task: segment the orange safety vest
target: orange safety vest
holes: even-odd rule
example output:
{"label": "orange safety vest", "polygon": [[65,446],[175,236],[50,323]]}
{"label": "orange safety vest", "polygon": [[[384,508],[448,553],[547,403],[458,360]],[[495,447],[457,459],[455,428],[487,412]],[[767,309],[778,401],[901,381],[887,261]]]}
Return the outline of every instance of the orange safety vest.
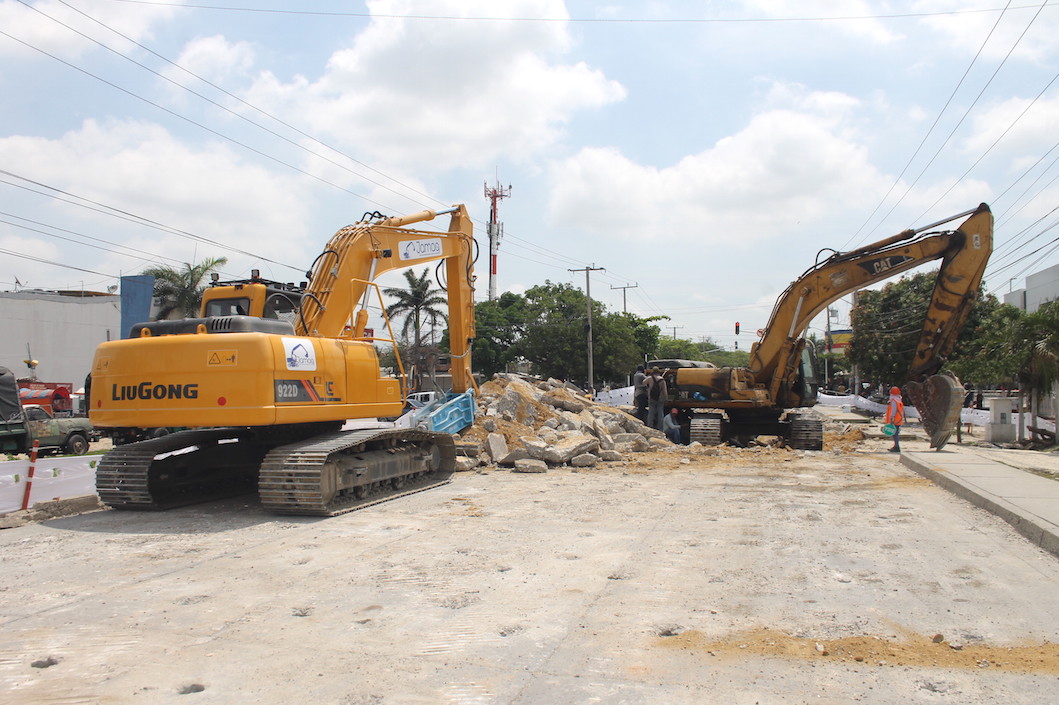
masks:
{"label": "orange safety vest", "polygon": [[892,397],[888,402],[885,419],[885,423],[891,423],[896,426],[902,426],[904,419],[904,404],[900,397]]}

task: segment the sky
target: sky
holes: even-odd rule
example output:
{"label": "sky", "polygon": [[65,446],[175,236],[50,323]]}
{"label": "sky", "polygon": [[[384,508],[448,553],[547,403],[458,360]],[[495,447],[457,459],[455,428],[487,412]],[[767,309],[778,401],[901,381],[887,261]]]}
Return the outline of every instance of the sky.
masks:
{"label": "sky", "polygon": [[[244,278],[256,267],[265,278],[298,282],[335,231],[372,211],[396,215],[466,203],[480,248],[476,299],[489,295],[486,188],[502,190],[497,290],[519,293],[548,281],[586,288],[605,309],[659,317],[663,335],[747,350],[786,286],[814,264],[821,249],[849,250],[989,203],[996,217],[995,249],[985,276],[986,290],[1001,295],[1021,286],[1025,276],[1059,262],[1059,2],[1019,0],[730,0],[627,2],[504,0],[210,0],[0,0],[0,291],[25,288],[105,290],[144,268],[228,257],[221,278]],[[848,323],[849,297],[836,304],[832,327]],[[399,287],[404,277],[391,273],[379,283]],[[822,333],[827,318],[820,316],[809,332]],[[447,216],[425,227],[447,228]]]}

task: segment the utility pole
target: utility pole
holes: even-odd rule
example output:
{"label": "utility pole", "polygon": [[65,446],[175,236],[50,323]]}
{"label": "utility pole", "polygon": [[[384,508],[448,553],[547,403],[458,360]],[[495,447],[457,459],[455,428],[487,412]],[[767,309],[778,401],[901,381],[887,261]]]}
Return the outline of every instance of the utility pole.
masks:
{"label": "utility pole", "polygon": [[498,184],[492,189],[485,183],[484,188],[485,197],[490,200],[490,216],[487,226],[487,231],[489,243],[490,265],[488,295],[488,300],[493,301],[496,297],[496,283],[498,251],[500,242],[503,236],[503,226],[498,220],[498,202],[504,198],[509,197],[511,192],[511,184],[505,189]]}
{"label": "utility pole", "polygon": [[628,285],[620,287],[610,286],[611,290],[619,289],[623,290],[623,313],[627,313],[626,290],[632,288],[638,288],[638,283],[633,285]]}
{"label": "utility pole", "polygon": [[[826,314],[825,350],[828,354],[832,352],[831,318],[838,313],[833,309],[827,306]],[[830,370],[830,361],[829,357],[825,357],[825,373],[824,386],[828,389],[832,388]]]}
{"label": "utility pole", "polygon": [[594,392],[593,344],[592,343],[592,301],[590,293],[590,271],[605,271],[605,268],[595,267],[594,262],[593,265],[580,269],[570,269],[569,272],[585,272],[586,280],[587,322],[585,327],[586,331],[588,385],[590,394]]}
{"label": "utility pole", "polygon": [[672,326],[673,330],[673,339],[676,340],[676,333],[677,329],[685,327],[682,325],[678,326]]}
{"label": "utility pole", "polygon": [[[861,391],[860,382],[859,366],[855,364],[852,365],[853,383],[853,394],[860,395]],[[852,309],[856,309],[858,302],[858,292],[854,291],[852,294],[852,307],[850,317],[851,329],[853,328],[852,324],[853,318]]]}

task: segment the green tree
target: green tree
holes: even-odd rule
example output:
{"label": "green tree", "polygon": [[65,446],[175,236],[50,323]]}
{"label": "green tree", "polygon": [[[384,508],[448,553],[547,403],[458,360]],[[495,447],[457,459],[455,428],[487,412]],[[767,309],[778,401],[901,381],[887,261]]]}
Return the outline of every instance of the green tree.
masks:
{"label": "green tree", "polygon": [[1001,350],[1009,353],[1018,364],[1017,376],[1020,386],[1035,397],[1050,392],[1059,380],[1059,302],[1049,302],[1039,307],[1037,311],[1013,320],[1006,347],[1001,345]]}
{"label": "green tree", "polygon": [[[583,292],[568,284],[554,284],[547,280],[544,285],[535,286],[525,293],[524,331],[512,348],[512,354],[529,360],[541,375],[572,380],[583,384],[587,382],[587,300]],[[643,357],[637,342],[637,331],[640,321],[625,314],[608,313],[603,304],[593,300],[593,369],[596,383],[610,381],[624,381]]]}
{"label": "green tree", "polygon": [[582,292],[568,284],[554,284],[546,280],[545,284],[533,287],[525,293],[526,306],[525,329],[512,352],[529,360],[543,376],[584,381],[587,377],[586,337],[584,327],[586,323],[586,298]]}
{"label": "green tree", "polygon": [[644,318],[628,313],[622,313],[621,315],[627,318],[633,333],[634,341],[638,351],[638,361],[642,361],[649,357],[654,356],[661,338],[661,330],[654,322],[664,320],[670,320],[669,316],[659,315]]}
{"label": "green tree", "polygon": [[203,292],[205,288],[204,279],[206,275],[227,263],[227,257],[205,259],[197,264],[185,263],[179,268],[165,265],[148,268],[141,273],[155,277],[153,294],[158,308],[157,320],[165,320],[175,315],[187,318],[198,316]]}
{"label": "green tree", "polygon": [[705,353],[702,359],[712,363],[718,367],[747,367],[749,364],[749,352],[742,350],[726,351],[728,350],[718,350]]}
{"label": "green tree", "polygon": [[[472,345],[472,363],[475,370],[488,378],[494,374],[505,370],[508,364],[516,359],[515,345],[525,330],[526,310],[526,302],[525,297],[506,291],[493,301],[484,301],[476,304],[475,311],[477,336]],[[442,345],[448,345],[447,333]]]}
{"label": "green tree", "polygon": [[[937,277],[937,270],[921,273],[889,283],[877,290],[864,290],[859,293],[857,306],[851,311],[853,334],[848,350],[850,361],[858,366],[862,379],[885,384],[899,384],[907,379]],[[975,302],[958,337],[945,369],[955,370],[957,361],[965,358],[974,359],[983,347],[983,331],[1000,305],[995,296],[985,294],[983,286],[975,295]],[[969,361],[963,369],[974,377],[986,377],[985,370],[973,370]]]}
{"label": "green tree", "polygon": [[701,344],[690,340],[677,338],[662,338],[658,342],[654,357],[658,359],[675,359],[698,360],[705,360],[705,353]]}
{"label": "green tree", "polygon": [[412,269],[405,270],[403,274],[408,284],[408,288],[385,288],[382,293],[397,300],[386,307],[386,315],[392,319],[403,315],[404,321],[401,329],[401,334],[406,340],[411,332],[413,349],[417,355],[422,346],[422,336],[423,326],[427,323],[434,325],[448,318],[440,307],[447,304],[447,298],[442,290],[432,288],[428,268],[425,269],[417,276]]}
{"label": "green tree", "polygon": [[975,323],[973,330],[980,342],[979,346],[966,350],[964,355],[951,361],[948,367],[966,384],[979,386],[1014,382],[1020,372],[1030,364],[1032,350],[1036,342],[1032,333],[1033,323],[1026,323],[1026,314],[1013,306],[1000,304]]}
{"label": "green tree", "polygon": [[594,351],[594,371],[597,378],[596,382],[616,386],[623,386],[630,380],[636,366],[644,360],[638,344],[636,322],[626,314],[601,312],[599,316],[593,314]]}

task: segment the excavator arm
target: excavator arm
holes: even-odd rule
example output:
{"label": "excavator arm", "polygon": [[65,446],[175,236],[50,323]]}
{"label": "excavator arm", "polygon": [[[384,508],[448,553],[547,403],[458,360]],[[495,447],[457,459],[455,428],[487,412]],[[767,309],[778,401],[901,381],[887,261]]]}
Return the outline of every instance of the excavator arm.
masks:
{"label": "excavator arm", "polygon": [[[441,260],[446,262],[453,391],[464,392],[474,386],[469,352],[476,333],[473,294],[473,242],[470,219],[463,204],[441,211],[426,210],[411,215],[387,218],[376,222],[365,221],[342,228],[334,235],[314,264],[296,327],[297,334],[339,338],[346,332],[354,339],[363,338],[368,317],[367,310],[370,283],[386,272]],[[443,214],[451,214],[448,233],[409,229],[404,226],[432,219]]]}
{"label": "excavator arm", "polygon": [[[944,364],[969,313],[992,249],[993,218],[987,204],[915,230],[907,230],[884,240],[847,252],[837,252],[810,268],[779,297],[761,339],[751,347],[748,367],[701,368],[682,364],[669,371],[670,403],[690,417],[691,438],[713,445],[732,439],[741,444],[758,435],[781,435],[797,448],[818,449],[822,446],[822,431],[819,422],[784,411],[813,406],[816,402],[815,369],[804,335],[810,322],[836,300],[849,293],[887,279],[933,260],[942,260],[936,284],[916,348],[907,388],[910,400],[918,409],[935,448],[943,446],[953,425],[954,379],[935,374]],[[936,230],[940,225],[967,217],[955,230]]]}
{"label": "excavator arm", "polygon": [[[911,229],[876,243],[848,252],[835,254],[812,268],[791,284],[777,302],[762,339],[752,347],[749,368],[756,380],[765,385],[769,398],[780,405],[798,406],[791,395],[801,353],[805,343],[803,335],[810,322],[833,302],[847,294],[937,259],[942,261],[935,288],[916,349],[910,379],[936,373],[945,362],[970,311],[992,249],[992,215],[986,204],[916,230]],[[926,234],[939,226],[965,216],[969,216],[957,229]]]}

